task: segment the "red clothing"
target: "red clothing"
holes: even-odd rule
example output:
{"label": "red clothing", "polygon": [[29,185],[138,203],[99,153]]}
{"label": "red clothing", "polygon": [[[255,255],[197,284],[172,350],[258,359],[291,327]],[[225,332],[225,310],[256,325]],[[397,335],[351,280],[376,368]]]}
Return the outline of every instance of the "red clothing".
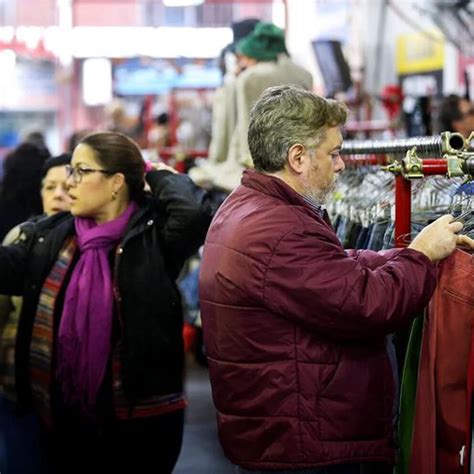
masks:
{"label": "red clothing", "polygon": [[348,257],[330,226],[293,190],[281,180],[255,171],[245,171],[241,184],[222,205],[210,228],[205,245],[200,275],[201,305],[204,335],[214,400],[218,413],[219,436],[227,456],[236,464],[248,469],[293,469],[362,461],[393,461],[392,437],[393,375],[385,347],[385,335],[406,324],[411,314],[427,304],[435,286],[435,266],[421,253],[408,249],[377,253],[365,250]]}
{"label": "red clothing", "polygon": [[460,462],[460,451],[465,443],[467,422],[466,409],[467,370],[471,345],[471,333],[474,320],[474,257],[465,252],[458,250],[440,264],[439,282],[430,304],[424,327],[417,388],[410,472],[418,474],[463,474],[463,468]]}

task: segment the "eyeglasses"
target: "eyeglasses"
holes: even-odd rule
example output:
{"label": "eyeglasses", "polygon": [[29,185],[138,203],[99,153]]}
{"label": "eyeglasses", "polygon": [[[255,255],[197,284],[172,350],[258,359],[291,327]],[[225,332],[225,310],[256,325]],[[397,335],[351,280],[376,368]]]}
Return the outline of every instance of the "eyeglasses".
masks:
{"label": "eyeglasses", "polygon": [[66,165],[66,175],[68,179],[72,177],[75,183],[78,184],[82,181],[82,178],[86,175],[96,172],[102,173],[108,175],[114,174],[113,172],[106,170],[100,169],[96,169],[80,167],[73,167],[70,165]]}

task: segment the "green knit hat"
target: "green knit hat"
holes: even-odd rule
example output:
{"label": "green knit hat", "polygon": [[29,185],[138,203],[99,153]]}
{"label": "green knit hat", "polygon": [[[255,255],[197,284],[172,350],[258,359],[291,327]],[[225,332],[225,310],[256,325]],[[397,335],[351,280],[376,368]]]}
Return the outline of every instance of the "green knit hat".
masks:
{"label": "green knit hat", "polygon": [[283,53],[288,54],[285,44],[284,30],[271,23],[266,23],[262,22],[257,24],[253,32],[238,42],[236,48],[237,52],[244,55],[259,61],[265,61],[276,60],[279,54]]}

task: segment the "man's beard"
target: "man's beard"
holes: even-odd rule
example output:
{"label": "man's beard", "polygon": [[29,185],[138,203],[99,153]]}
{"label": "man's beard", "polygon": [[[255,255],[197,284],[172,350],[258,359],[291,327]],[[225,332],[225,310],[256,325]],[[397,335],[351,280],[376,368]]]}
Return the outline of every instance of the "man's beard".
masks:
{"label": "man's beard", "polygon": [[321,206],[326,205],[336,188],[336,179],[334,179],[330,185],[328,185],[322,189],[312,186],[305,186],[302,194],[307,198],[311,199],[316,205]]}

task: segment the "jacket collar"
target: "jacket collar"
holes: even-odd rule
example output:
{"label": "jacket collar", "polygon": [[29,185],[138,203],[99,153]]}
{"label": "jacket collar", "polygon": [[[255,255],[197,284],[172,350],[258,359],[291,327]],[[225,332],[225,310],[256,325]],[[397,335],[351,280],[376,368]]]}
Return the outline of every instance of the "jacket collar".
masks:
{"label": "jacket collar", "polygon": [[308,210],[312,215],[322,219],[328,226],[332,227],[329,217],[326,210],[317,213],[314,206],[309,203],[302,195],[298,193],[281,179],[274,176],[259,172],[253,169],[248,169],[243,172],[241,183],[242,186],[250,188],[286,202],[291,205],[301,206]]}
{"label": "jacket collar", "polygon": [[259,172],[252,169],[244,170],[241,182],[243,186],[253,189],[273,197],[279,198],[293,205],[298,205],[310,208],[309,204],[305,200],[302,195],[299,194],[282,180],[274,176]]}

